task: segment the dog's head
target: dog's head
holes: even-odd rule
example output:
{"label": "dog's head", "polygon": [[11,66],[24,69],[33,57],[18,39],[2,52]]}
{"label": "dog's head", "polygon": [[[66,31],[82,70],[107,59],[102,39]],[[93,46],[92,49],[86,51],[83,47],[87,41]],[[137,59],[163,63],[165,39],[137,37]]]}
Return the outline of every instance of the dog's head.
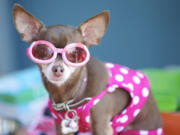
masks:
{"label": "dog's head", "polygon": [[[23,40],[27,42],[31,43],[34,41],[41,40],[45,40],[50,42],[57,48],[63,48],[67,45],[71,43],[82,43],[89,47],[93,45],[98,45],[106,30],[109,20],[109,13],[108,11],[104,11],[101,13],[87,20],[83,23],[77,28],[71,27],[72,26],[59,25],[55,25],[47,27],[40,21],[29,13],[22,7],[20,5],[16,4],[14,7],[13,12],[14,21],[16,28],[20,34],[22,39]],[[67,65],[63,62],[62,57],[59,53],[57,57],[52,63],[48,64],[38,64],[42,73],[46,78],[48,81],[57,85],[60,85],[66,81],[71,77],[73,73],[77,72],[83,67],[72,67]]]}

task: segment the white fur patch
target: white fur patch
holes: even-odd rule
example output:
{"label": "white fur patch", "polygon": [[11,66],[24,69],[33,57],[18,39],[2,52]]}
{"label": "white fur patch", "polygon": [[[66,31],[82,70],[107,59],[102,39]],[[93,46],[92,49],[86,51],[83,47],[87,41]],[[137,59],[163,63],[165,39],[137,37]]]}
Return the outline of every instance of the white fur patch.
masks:
{"label": "white fur patch", "polygon": [[52,69],[55,64],[57,64],[57,62],[54,62],[48,65],[42,65],[42,71],[45,76],[48,80],[50,82],[56,85],[56,86],[60,86],[66,82],[70,77],[75,70],[77,68],[68,66],[62,62],[60,64],[58,61],[59,64],[63,66],[64,70],[63,75],[59,78],[55,77],[53,74]]}

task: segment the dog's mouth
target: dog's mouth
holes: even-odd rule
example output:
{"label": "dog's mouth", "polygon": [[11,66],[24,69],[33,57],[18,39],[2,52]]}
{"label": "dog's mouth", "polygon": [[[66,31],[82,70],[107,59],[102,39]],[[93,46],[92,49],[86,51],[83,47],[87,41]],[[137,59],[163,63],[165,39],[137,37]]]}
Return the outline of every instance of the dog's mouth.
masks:
{"label": "dog's mouth", "polygon": [[55,82],[58,82],[63,80],[63,76],[61,75],[59,76],[55,75],[51,75],[50,77],[50,81],[51,80]]}
{"label": "dog's mouth", "polygon": [[62,85],[65,81],[64,77],[62,76],[56,77],[58,76],[51,75],[47,78],[49,82],[57,85],[58,86]]}

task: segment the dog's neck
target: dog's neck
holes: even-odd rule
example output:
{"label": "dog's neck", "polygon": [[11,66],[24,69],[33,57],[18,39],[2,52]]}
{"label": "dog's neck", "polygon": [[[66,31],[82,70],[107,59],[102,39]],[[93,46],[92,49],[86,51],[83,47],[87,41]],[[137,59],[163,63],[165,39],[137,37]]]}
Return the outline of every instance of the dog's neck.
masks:
{"label": "dog's neck", "polygon": [[60,86],[57,86],[51,83],[47,80],[43,74],[42,75],[45,86],[47,89],[49,93],[51,99],[53,99],[55,103],[62,103],[72,99],[76,99],[73,101],[75,102],[87,97],[91,97],[95,96],[101,92],[102,90],[106,88],[106,85],[108,81],[108,74],[107,70],[104,66],[104,64],[94,59],[91,59],[87,66],[80,68],[79,71],[74,73],[67,82]]}
{"label": "dog's neck", "polygon": [[80,82],[78,88],[77,86],[76,92],[73,98],[74,99],[74,103],[75,102],[81,99],[85,91],[87,84],[88,74],[87,76],[87,71],[86,67],[85,67],[82,72],[84,72],[81,74],[83,74]]}

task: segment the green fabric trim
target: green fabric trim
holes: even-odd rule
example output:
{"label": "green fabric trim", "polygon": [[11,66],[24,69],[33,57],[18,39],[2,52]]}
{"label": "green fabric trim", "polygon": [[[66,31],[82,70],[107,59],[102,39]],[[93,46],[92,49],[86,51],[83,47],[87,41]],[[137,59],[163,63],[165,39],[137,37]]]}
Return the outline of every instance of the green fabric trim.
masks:
{"label": "green fabric trim", "polygon": [[150,81],[151,85],[151,89],[158,104],[160,111],[165,112],[173,112],[178,110],[179,107],[180,109],[180,104],[178,101],[178,100],[180,97],[180,69],[174,70],[168,70],[150,69],[145,69],[147,70],[143,70],[148,77]]}

